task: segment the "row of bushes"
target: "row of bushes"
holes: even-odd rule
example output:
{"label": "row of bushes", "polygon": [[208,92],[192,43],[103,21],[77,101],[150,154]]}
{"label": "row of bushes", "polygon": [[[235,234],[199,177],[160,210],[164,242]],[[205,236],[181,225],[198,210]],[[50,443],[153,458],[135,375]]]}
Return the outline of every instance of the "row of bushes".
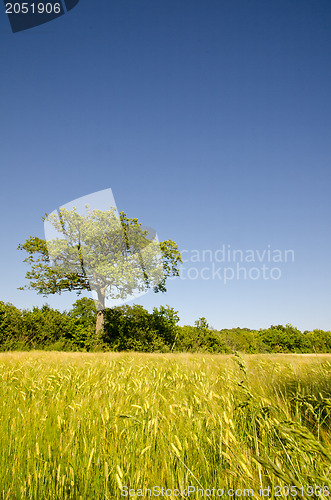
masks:
{"label": "row of bushes", "polygon": [[195,322],[195,326],[178,326],[179,318],[177,311],[168,306],[156,308],[150,313],[140,305],[124,306],[106,310],[104,333],[97,338],[95,334],[96,312],[93,300],[84,298],[77,300],[69,312],[60,312],[45,305],[40,308],[35,307],[31,310],[19,310],[14,306],[0,301],[0,351],[40,349],[77,351],[75,350],[94,351],[98,350],[158,352],[196,352],[229,353],[235,351],[254,353],[286,352],[290,353],[331,352],[331,332],[319,330],[302,332],[290,325],[272,326],[268,329],[254,330],[240,328],[217,330],[210,328],[205,318],[201,318]]}
{"label": "row of bushes", "polygon": [[5,351],[9,350],[46,349],[48,348],[58,350],[73,350],[82,348],[89,349],[92,345],[95,319],[96,315],[93,303],[87,299],[81,299],[74,304],[71,311],[62,313],[53,309],[47,305],[42,306],[41,308],[35,307],[31,310],[20,310],[11,304],[6,304],[0,301],[0,350]]}
{"label": "row of bushes", "polygon": [[173,308],[161,306],[150,313],[140,305],[126,306],[106,310],[105,317],[105,326],[103,334],[99,336],[95,336],[96,312],[93,299],[82,298],[77,300],[69,312],[61,312],[45,305],[40,308],[35,307],[31,310],[20,310],[11,304],[6,304],[0,301],[0,351],[40,349],[59,350],[85,350],[89,351],[100,350],[113,350],[120,351],[127,350],[167,352],[173,348],[177,333],[179,317]]}

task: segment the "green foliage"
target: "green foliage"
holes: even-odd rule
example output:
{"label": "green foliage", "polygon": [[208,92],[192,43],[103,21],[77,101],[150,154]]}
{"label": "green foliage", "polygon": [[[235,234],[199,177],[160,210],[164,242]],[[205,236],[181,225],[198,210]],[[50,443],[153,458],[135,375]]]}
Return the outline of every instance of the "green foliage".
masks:
{"label": "green foliage", "polygon": [[74,346],[78,349],[90,351],[95,349],[99,343],[95,336],[96,308],[93,300],[86,298],[80,298],[73,304],[73,308],[68,312],[68,317],[70,324],[70,333],[69,337]]}
{"label": "green foliage", "polygon": [[19,337],[22,330],[22,312],[11,304],[0,301],[0,346],[6,346],[9,350],[16,342]]}
{"label": "green foliage", "polygon": [[178,311],[175,311],[173,307],[167,306],[161,306],[158,308],[154,307],[153,312],[150,318],[151,324],[153,329],[158,332],[159,337],[162,339],[163,343],[169,347],[173,346],[176,340],[176,337],[178,333],[178,329],[177,324],[179,321]]}
{"label": "green foliage", "polygon": [[89,282],[86,276],[81,272],[64,272],[61,269],[51,266],[46,241],[39,238],[31,236],[25,243],[18,246],[18,250],[24,250],[29,254],[23,261],[31,266],[31,270],[26,272],[26,278],[30,284],[18,289],[32,289],[45,296],[57,293],[61,294],[64,291],[75,291],[79,294],[84,290],[91,290]]}
{"label": "green foliage", "polygon": [[49,346],[58,342],[62,339],[66,339],[70,334],[70,329],[67,315],[51,308],[46,304],[39,309],[38,307],[34,307],[32,311],[24,310],[22,316],[22,340],[33,349],[37,349],[42,346],[46,348]]}
{"label": "green foliage", "polygon": [[179,275],[178,265],[182,260],[176,243],[170,240],[159,243],[149,241],[147,233],[137,219],[129,218],[123,211],[118,218],[114,207],[107,211],[91,210],[86,206],[88,212],[86,216],[77,213],[76,208],[72,210],[60,209],[59,215],[55,214],[43,218],[60,234],[64,235],[65,239],[57,238],[46,241],[36,237],[31,237],[23,244],[18,245],[18,249],[27,251],[28,257],[23,261],[31,265],[31,270],[25,274],[31,285],[22,288],[31,288],[44,295],[76,290],[78,294],[85,290],[95,290],[98,297],[98,309],[105,310],[105,298],[124,299],[134,291],[142,291],[152,287],[155,292],[166,291],[165,284],[168,277]]}
{"label": "green foliage", "polygon": [[114,350],[134,350],[148,352],[156,351],[165,352],[171,349],[176,337],[177,329],[176,325],[179,320],[177,313],[174,309],[168,306],[162,306],[158,309],[154,307],[152,315],[140,305],[127,306],[127,305],[111,309],[106,309],[105,314],[105,323],[103,340]]}
{"label": "green foliage", "polygon": [[[66,291],[76,291],[78,295],[85,290],[96,292],[98,313],[96,317],[95,334],[95,343],[99,343],[99,334],[103,331],[106,299],[120,299],[125,300],[134,293],[145,291],[150,288],[155,292],[166,292],[166,278],[179,275],[178,265],[182,260],[177,244],[171,240],[159,242],[148,239],[148,233],[135,218],[129,218],[123,211],[118,218],[114,207],[107,211],[92,210],[86,205],[87,215],[78,214],[75,207],[70,211],[63,208],[58,212],[44,218],[55,233],[60,236],[46,241],[32,236],[23,244],[18,245],[18,249],[27,251],[28,256],[24,261],[32,267],[26,274],[29,285],[20,289],[30,288],[45,296]],[[73,336],[80,346],[93,343],[88,329],[87,337],[84,336],[82,325],[75,325]]]}
{"label": "green foliage", "polygon": [[221,353],[241,352],[246,353],[307,353],[311,352],[324,353],[331,352],[331,332],[318,330],[302,333],[291,325],[279,325],[257,331],[241,328],[225,329],[218,331],[209,327],[207,320],[203,317],[195,321],[195,326],[179,326],[179,312],[168,306],[161,306],[150,313],[140,305],[127,305],[106,310],[104,332],[99,338],[95,336],[96,309],[93,299],[81,298],[76,301],[69,312],[60,312],[51,308],[49,305],[21,311],[12,305],[0,301],[0,350],[29,350],[34,349],[88,351],[106,350],[154,352],[198,352]]}
{"label": "green foliage", "polygon": [[200,331],[204,331],[208,329],[209,327],[209,325],[205,317],[202,317],[195,321],[195,327]]}
{"label": "green foliage", "polygon": [[256,331],[252,331],[248,329],[244,328],[235,328],[231,329],[226,329],[219,331],[225,343],[230,352],[237,352],[235,351],[250,353],[269,352],[268,346],[264,344],[259,338]]}
{"label": "green foliage", "polygon": [[319,353],[327,352],[331,352],[331,331],[325,331],[318,329],[316,329],[307,333],[305,337],[306,342],[309,347],[310,352],[321,352]]}
{"label": "green foliage", "polygon": [[268,330],[260,330],[259,335],[260,341],[267,346],[269,352],[309,352],[309,343],[306,335],[302,334],[298,329],[289,324],[288,323],[285,327],[281,325],[275,326],[272,325]]}
{"label": "green foliage", "polygon": [[200,318],[195,323],[194,327],[186,325],[182,327],[179,327],[178,338],[177,336],[175,347],[177,351],[196,352],[224,353],[228,352],[226,345],[218,331],[209,329],[208,324],[205,318]]}
{"label": "green foliage", "polygon": [[[89,317],[86,310],[82,318],[76,317],[76,313],[75,304],[71,313],[62,313],[53,309],[47,304],[39,308],[34,306],[32,310],[26,310],[20,311],[12,305],[0,302],[0,350],[4,351],[9,350],[51,349],[54,350],[78,350],[81,348],[88,349],[89,345],[87,341],[90,334],[94,332],[94,326],[92,323],[92,312]],[[83,301],[89,301],[86,309],[94,307],[94,302],[90,299],[80,299]],[[83,345],[80,337],[84,338]],[[80,300],[75,303],[79,304]]]}
{"label": "green foliage", "polygon": [[94,326],[96,318],[96,310],[94,302],[92,299],[87,298],[83,298],[79,299],[74,303],[69,315],[73,319],[81,321],[81,323],[85,325]]}

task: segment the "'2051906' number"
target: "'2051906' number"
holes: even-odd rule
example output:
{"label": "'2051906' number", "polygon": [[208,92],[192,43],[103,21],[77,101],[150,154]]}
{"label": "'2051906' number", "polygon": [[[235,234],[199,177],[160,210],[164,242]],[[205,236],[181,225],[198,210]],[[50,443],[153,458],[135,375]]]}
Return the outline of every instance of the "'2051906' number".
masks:
{"label": "'2051906' number", "polygon": [[6,3],[6,13],[9,14],[28,14],[28,13],[32,14],[36,13],[43,14],[43,13],[52,14],[52,13],[59,14],[61,11],[61,3],[55,3],[54,5],[50,3],[30,3],[26,2],[24,3]]}

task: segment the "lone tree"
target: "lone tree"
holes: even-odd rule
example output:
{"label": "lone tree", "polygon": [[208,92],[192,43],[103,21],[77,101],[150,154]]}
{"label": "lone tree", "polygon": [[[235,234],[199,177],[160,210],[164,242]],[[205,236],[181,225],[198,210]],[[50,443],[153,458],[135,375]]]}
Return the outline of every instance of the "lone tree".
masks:
{"label": "lone tree", "polygon": [[78,214],[75,207],[70,211],[63,208],[57,213],[44,216],[46,240],[31,236],[25,243],[18,246],[19,250],[25,250],[29,255],[23,260],[32,266],[26,274],[29,284],[18,289],[32,289],[45,296],[66,291],[76,291],[78,296],[83,291],[93,291],[96,298],[95,302],[97,309],[96,334],[103,329],[106,301],[111,299],[124,301],[151,288],[156,292],[166,292],[166,278],[179,275],[178,264],[182,262],[181,255],[175,242],[169,240],[158,243],[155,237],[134,218],[130,218],[123,212],[118,216],[114,207],[107,211],[91,210],[86,204],[87,215]]}

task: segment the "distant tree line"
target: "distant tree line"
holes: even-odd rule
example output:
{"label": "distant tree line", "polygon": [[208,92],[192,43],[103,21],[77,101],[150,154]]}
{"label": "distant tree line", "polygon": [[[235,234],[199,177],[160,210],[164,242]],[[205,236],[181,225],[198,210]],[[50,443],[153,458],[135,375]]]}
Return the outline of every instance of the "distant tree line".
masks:
{"label": "distant tree line", "polygon": [[20,310],[13,305],[0,301],[0,351],[21,350],[95,351],[183,352],[230,353],[236,351],[251,353],[331,353],[331,331],[317,330],[301,332],[290,324],[273,326],[267,329],[253,330],[243,328],[237,328],[217,330],[211,328],[205,318],[199,318],[193,326],[179,326],[179,313],[169,306],[154,308],[151,313],[139,305],[123,306],[105,310],[105,318],[104,329],[101,335],[95,336],[95,326],[97,313],[92,299],[82,298],[75,302],[71,310],[67,312],[61,312],[45,305],[40,308],[35,307],[31,310]]}

